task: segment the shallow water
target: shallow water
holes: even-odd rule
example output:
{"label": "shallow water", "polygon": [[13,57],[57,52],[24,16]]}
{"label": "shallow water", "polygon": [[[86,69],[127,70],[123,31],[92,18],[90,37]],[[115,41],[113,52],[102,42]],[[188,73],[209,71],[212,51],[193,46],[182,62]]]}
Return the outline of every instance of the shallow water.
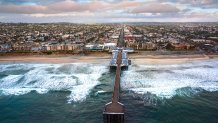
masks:
{"label": "shallow water", "polygon": [[[106,65],[80,64],[30,64],[25,63],[21,64],[0,64],[0,123],[28,122],[35,123],[42,122],[40,123],[54,122],[58,123],[62,122],[69,123],[102,123],[102,112],[105,104],[110,101],[112,93],[113,83],[115,73],[109,71]],[[122,73],[121,82],[121,97],[120,101],[126,106],[125,119],[126,123],[208,123],[216,123],[218,120],[218,59],[214,59],[206,61],[199,61],[176,65],[132,65],[129,70]]]}

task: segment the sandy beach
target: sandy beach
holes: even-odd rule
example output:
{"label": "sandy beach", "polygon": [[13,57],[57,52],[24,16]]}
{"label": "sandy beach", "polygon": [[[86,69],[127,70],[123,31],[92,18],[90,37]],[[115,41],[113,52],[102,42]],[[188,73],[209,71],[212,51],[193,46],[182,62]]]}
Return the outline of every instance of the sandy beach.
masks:
{"label": "sandy beach", "polygon": [[103,62],[109,62],[110,57],[105,57],[89,56],[3,56],[5,57],[0,57],[0,63],[20,63],[24,62],[39,63],[49,63],[53,64],[70,63],[88,63],[99,64]]}
{"label": "sandy beach", "polygon": [[218,55],[206,55],[202,54],[202,55],[197,54],[195,55],[147,55],[143,56],[141,55],[137,55],[132,57],[130,56],[131,60],[132,58],[132,63],[135,64],[174,64],[185,63],[194,61],[214,59],[214,58],[218,58]]}
{"label": "sandy beach", "polygon": [[[91,55],[87,56],[73,55],[72,56],[68,55],[61,55],[55,56],[57,55],[45,56],[40,55],[32,56],[1,56],[0,59],[0,63],[45,63],[57,64],[66,63],[83,63],[102,64],[109,64],[111,57],[111,55],[110,54],[106,55],[108,54],[104,55]],[[218,55],[207,55],[201,54],[203,55],[198,54],[194,55],[138,55],[130,54],[129,57],[132,61],[132,64],[176,64],[189,62],[199,60],[206,60],[216,58],[218,58]]]}

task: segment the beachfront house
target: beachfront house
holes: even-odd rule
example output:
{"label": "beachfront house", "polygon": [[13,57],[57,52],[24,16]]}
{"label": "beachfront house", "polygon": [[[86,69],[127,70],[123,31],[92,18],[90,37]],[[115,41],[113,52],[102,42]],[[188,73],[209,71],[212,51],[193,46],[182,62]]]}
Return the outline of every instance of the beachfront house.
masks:
{"label": "beachfront house", "polygon": [[65,43],[67,44],[48,44],[43,46],[42,50],[47,51],[71,51],[82,50],[83,44],[69,43]]}
{"label": "beachfront house", "polygon": [[171,50],[189,50],[194,48],[194,45],[191,45],[187,43],[171,42],[166,45],[166,49]]}

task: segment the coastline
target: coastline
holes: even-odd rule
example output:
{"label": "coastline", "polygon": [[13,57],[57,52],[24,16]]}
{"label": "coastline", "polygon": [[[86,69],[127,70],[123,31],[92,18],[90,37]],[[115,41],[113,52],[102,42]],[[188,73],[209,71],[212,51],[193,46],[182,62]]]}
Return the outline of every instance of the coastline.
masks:
{"label": "coastline", "polygon": [[[55,64],[74,63],[81,63],[100,64],[109,64],[111,57],[111,55],[109,54],[93,54],[89,55],[31,55],[26,56],[24,55],[18,56],[20,55],[14,56],[0,56],[0,64],[15,63],[42,63]],[[218,55],[209,55],[201,54],[181,55],[149,55],[129,54],[129,58],[132,60],[132,64],[175,64],[184,63],[201,60],[207,60],[211,59],[218,58]]]}

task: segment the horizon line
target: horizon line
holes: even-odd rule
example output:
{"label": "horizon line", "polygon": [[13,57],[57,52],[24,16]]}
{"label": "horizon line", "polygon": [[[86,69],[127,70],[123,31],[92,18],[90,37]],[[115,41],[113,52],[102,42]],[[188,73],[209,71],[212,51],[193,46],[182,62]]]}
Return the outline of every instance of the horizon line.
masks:
{"label": "horizon line", "polygon": [[182,22],[177,21],[173,22],[171,21],[167,21],[161,22],[163,21],[159,21],[153,22],[150,21],[146,22],[95,22],[91,23],[90,21],[90,23],[80,22],[0,22],[1,23],[8,23],[19,24],[23,23],[21,24],[42,24],[57,23],[63,23],[78,24],[111,24],[118,23],[116,24],[129,23],[218,23],[217,21],[180,21]]}

